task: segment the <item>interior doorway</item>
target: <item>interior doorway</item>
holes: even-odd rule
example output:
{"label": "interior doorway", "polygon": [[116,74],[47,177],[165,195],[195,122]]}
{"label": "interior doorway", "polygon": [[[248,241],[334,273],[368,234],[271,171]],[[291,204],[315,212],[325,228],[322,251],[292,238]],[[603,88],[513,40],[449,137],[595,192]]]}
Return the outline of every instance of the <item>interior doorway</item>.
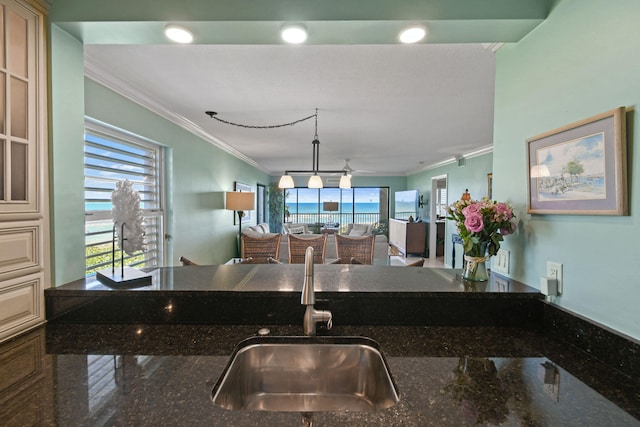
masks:
{"label": "interior doorway", "polygon": [[429,258],[433,259],[441,257],[444,259],[447,206],[448,206],[447,183],[447,174],[433,177],[432,178],[430,212],[429,229]]}

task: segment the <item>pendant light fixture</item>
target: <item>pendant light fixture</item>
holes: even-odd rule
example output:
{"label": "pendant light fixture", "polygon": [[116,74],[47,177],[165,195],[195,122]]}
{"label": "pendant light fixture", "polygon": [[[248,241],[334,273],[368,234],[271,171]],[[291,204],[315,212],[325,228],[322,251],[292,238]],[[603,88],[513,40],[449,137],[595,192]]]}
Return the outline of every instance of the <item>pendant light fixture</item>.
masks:
{"label": "pendant light fixture", "polygon": [[292,175],[310,175],[308,182],[308,188],[323,188],[323,182],[320,174],[342,174],[339,184],[339,188],[344,189],[351,189],[351,180],[350,169],[345,167],[340,170],[319,170],[319,148],[320,142],[318,138],[317,126],[318,116],[318,110],[316,107],[315,114],[290,122],[286,123],[266,125],[252,125],[233,122],[217,117],[218,113],[214,111],[204,111],[211,118],[222,123],[239,127],[250,129],[271,129],[294,125],[313,118],[315,119],[315,129],[314,138],[312,142],[313,149],[312,158],[312,170],[286,170],[279,181],[278,186],[283,189],[294,188],[295,184]]}
{"label": "pendant light fixture", "polygon": [[280,179],[278,184],[279,188],[294,188],[295,186],[293,179],[291,176],[285,173]]}
{"label": "pendant light fixture", "polygon": [[295,185],[291,174],[297,174],[302,175],[311,174],[307,184],[307,188],[323,188],[323,181],[319,174],[328,174],[339,173],[343,174],[340,180],[339,187],[345,189],[351,188],[350,176],[348,175],[346,170],[319,170],[319,148],[320,142],[318,138],[317,125],[318,112],[316,108],[315,119],[315,131],[314,138],[312,142],[313,151],[312,154],[312,170],[286,170],[284,174],[279,181],[279,188],[294,188]]}
{"label": "pendant light fixture", "polygon": [[344,189],[350,189],[351,187],[351,181],[350,176],[346,173],[340,177],[339,188]]}

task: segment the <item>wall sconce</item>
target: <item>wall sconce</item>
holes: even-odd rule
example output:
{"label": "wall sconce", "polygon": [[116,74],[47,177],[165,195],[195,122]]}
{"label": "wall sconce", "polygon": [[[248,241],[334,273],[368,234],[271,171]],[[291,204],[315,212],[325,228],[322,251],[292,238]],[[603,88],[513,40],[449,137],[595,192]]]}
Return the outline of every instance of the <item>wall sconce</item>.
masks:
{"label": "wall sconce", "polygon": [[423,209],[424,205],[423,195],[420,195],[419,198],[418,203],[418,207]]}

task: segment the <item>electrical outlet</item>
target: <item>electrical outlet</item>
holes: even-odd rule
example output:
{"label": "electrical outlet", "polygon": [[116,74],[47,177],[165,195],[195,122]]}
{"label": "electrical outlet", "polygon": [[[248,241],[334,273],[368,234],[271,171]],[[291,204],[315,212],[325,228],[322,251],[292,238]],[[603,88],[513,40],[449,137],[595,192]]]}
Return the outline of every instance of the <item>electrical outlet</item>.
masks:
{"label": "electrical outlet", "polygon": [[503,249],[499,249],[494,260],[492,260],[492,268],[495,272],[503,274],[509,274],[509,265],[510,251]]}
{"label": "electrical outlet", "polygon": [[549,261],[547,261],[546,276],[551,278],[555,278],[557,281],[557,293],[561,295],[563,288],[563,265],[560,263]]}

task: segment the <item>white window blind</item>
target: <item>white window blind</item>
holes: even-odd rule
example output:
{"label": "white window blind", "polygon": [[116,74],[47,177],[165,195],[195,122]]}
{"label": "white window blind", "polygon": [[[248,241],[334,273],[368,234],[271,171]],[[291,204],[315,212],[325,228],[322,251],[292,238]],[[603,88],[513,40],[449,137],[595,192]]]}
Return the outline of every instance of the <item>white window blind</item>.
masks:
{"label": "white window blind", "polygon": [[[129,180],[140,195],[140,205],[145,223],[145,248],[142,252],[130,255],[124,254],[124,264],[139,267],[150,267],[162,265],[163,251],[163,198],[162,183],[164,150],[160,145],[147,139],[113,127],[86,117],[84,142],[85,152],[84,159],[85,183],[85,219],[86,275],[92,275],[97,270],[110,266],[112,262],[112,248],[113,226],[111,194],[119,181]],[[116,265],[120,265],[120,250],[115,253]]]}
{"label": "white window blind", "polygon": [[440,188],[440,186],[437,190],[438,193],[437,198],[437,215],[441,217],[446,217],[447,213],[447,188]]}

